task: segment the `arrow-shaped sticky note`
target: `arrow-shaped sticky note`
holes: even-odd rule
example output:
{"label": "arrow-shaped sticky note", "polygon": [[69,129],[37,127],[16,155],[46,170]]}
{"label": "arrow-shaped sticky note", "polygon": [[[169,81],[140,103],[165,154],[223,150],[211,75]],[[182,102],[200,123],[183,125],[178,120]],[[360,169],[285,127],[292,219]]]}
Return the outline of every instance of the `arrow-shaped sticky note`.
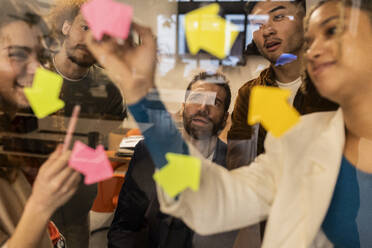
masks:
{"label": "arrow-shaped sticky note", "polygon": [[282,66],[286,64],[290,63],[296,60],[297,60],[297,56],[292,54],[284,53],[278,58],[278,59],[275,65],[276,66]]}
{"label": "arrow-shaped sticky note", "polygon": [[229,53],[239,33],[239,27],[227,21],[218,15],[220,8],[220,6],[216,3],[198,9],[190,12],[185,17],[185,27],[187,43],[190,51],[193,54],[199,53],[200,48],[221,59],[225,58]]}
{"label": "arrow-shaped sticky note", "polygon": [[248,117],[248,124],[253,125],[260,122],[266,130],[270,131],[271,134],[276,137],[280,137],[282,135],[292,127],[299,121],[300,117],[299,113],[289,104],[288,99],[291,93],[289,90],[284,90],[279,88],[273,87],[256,86],[252,88],[250,97]]}
{"label": "arrow-shaped sticky note", "polygon": [[63,78],[57,74],[42,68],[38,68],[35,74],[32,87],[30,88],[25,88],[24,91],[26,97],[32,109],[36,116],[40,119],[45,117],[51,114],[64,107],[64,102],[58,98],[60,94],[63,82]]}
{"label": "arrow-shaped sticky note", "polygon": [[85,184],[91,184],[111,178],[113,175],[113,170],[108,159],[103,146],[101,145],[97,146],[97,149],[95,150],[87,146],[83,143],[79,141],[76,141],[73,148],[69,162],[69,166],[74,169],[85,175]]}
{"label": "arrow-shaped sticky note", "polygon": [[88,24],[92,31],[93,35],[97,40],[101,40],[104,34],[106,34],[116,38],[126,39],[129,35],[131,23],[133,15],[133,9],[131,6],[111,0],[92,0],[83,5],[81,9],[83,15]]}
{"label": "arrow-shaped sticky note", "polygon": [[180,154],[170,153],[166,153],[166,159],[168,160],[168,164],[154,174],[153,178],[163,189],[170,197],[174,197],[189,187],[194,191],[196,191],[199,189],[201,168],[201,163],[200,159],[190,156]]}

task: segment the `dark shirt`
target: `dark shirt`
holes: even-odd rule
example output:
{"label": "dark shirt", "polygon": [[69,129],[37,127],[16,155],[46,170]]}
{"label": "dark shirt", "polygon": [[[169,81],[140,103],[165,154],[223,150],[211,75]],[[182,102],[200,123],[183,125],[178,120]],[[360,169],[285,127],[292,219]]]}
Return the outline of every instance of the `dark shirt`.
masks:
{"label": "dark shirt", "polygon": [[77,104],[81,106],[81,117],[122,120],[126,117],[126,108],[124,105],[122,97],[118,88],[103,74],[103,70],[94,66],[92,66],[88,75],[83,79],[79,81],[71,81],[64,79],[60,97],[65,102],[65,106],[62,111],[65,116],[71,116],[73,108]]}
{"label": "dark shirt", "polygon": [[[79,117],[92,119],[90,125],[95,126],[100,124],[99,120],[104,119],[121,121],[127,116],[126,108],[119,89],[105,76],[103,70],[96,66],[92,66],[87,76],[81,80],[77,81],[71,81],[64,79],[60,97],[65,103],[65,107],[55,114],[70,117],[75,105],[80,105],[81,109]],[[75,195],[54,213],[52,219],[65,237],[68,247],[77,247],[79,248],[88,247],[89,241],[89,212],[97,195],[97,184],[85,185],[82,180]],[[88,135],[88,145],[95,147],[99,141],[99,134],[91,131]],[[62,124],[56,123],[57,126]]]}
{"label": "dark shirt", "polygon": [[[121,191],[117,210],[108,235],[109,244],[109,248],[124,247],[193,247],[232,247],[237,233],[236,231],[209,236],[204,236],[194,235],[190,229],[188,229],[182,221],[173,217],[163,214],[159,210],[159,204],[157,198],[155,183],[152,178],[155,168],[162,168],[167,162],[164,155],[169,152],[189,155],[188,147],[162,102],[155,100],[149,100],[145,97],[135,104],[128,106],[132,114],[139,126],[145,138],[144,141],[137,146],[128,171],[125,182]],[[226,166],[226,144],[219,141],[216,147],[213,162]],[[150,95],[149,99],[155,99]],[[157,95],[158,93],[150,93]]]}
{"label": "dark shirt", "polygon": [[[144,143],[140,142],[136,147],[119,198],[118,205],[108,236],[109,248],[124,247],[166,247],[189,248],[193,247],[198,248],[228,248],[233,246],[237,233],[236,231],[227,232],[219,234],[204,236],[196,234],[185,225],[181,220],[160,212],[159,203],[157,198],[156,189],[152,176],[155,170],[155,166],[150,154]],[[214,154],[213,161],[222,166],[226,166],[226,155],[227,149],[226,144],[218,139]]]}

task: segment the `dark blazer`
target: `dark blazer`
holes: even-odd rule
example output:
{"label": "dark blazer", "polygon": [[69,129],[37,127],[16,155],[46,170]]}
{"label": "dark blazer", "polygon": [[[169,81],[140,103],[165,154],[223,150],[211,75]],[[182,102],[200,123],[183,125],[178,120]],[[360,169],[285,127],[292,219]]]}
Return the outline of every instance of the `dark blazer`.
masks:
{"label": "dark blazer", "polygon": [[[238,231],[233,231],[215,235],[203,236],[196,234],[185,225],[182,221],[178,219],[160,212],[156,191],[156,187],[152,177],[155,166],[143,141],[136,146],[136,147],[126,175],[124,184],[121,190],[115,215],[108,234],[108,248],[131,247],[142,247],[161,248],[166,247],[189,248],[193,247],[198,248],[204,247],[206,248],[215,247],[228,248],[233,246]],[[227,145],[220,140],[218,140],[215,150],[213,161],[222,166],[226,167],[226,161]]]}

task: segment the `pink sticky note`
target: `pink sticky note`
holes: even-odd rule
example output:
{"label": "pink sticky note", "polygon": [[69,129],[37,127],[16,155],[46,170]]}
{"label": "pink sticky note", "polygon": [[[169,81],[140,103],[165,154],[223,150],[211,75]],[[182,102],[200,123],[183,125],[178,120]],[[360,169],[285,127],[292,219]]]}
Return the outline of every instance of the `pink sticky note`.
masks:
{"label": "pink sticky note", "polygon": [[131,6],[111,0],[91,0],[83,5],[81,8],[82,13],[92,31],[93,35],[97,40],[101,40],[104,34],[106,34],[116,38],[126,39],[129,35],[131,23],[133,15],[133,9]]}
{"label": "pink sticky note", "polygon": [[93,149],[87,146],[83,143],[79,141],[76,141],[73,148],[71,156],[69,162],[69,166],[74,169],[85,175],[85,184],[91,184],[111,178],[113,175],[113,170],[108,159],[103,146],[99,145],[96,150]]}

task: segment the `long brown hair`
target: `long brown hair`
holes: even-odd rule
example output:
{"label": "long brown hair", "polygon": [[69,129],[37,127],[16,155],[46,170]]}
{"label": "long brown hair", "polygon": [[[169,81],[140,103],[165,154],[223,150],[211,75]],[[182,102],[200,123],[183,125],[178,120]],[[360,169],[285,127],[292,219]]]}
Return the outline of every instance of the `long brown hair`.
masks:
{"label": "long brown hair", "polygon": [[[21,21],[25,22],[30,25],[39,27],[43,34],[44,38],[47,38],[49,34],[49,30],[48,27],[41,17],[40,13],[38,12],[39,6],[37,2],[32,0],[1,0],[0,17],[0,29],[7,25],[16,21]],[[25,164],[29,162],[26,158],[22,159],[12,156],[3,153],[0,157],[0,178],[6,179],[11,182],[14,180],[17,174],[16,169],[22,165],[20,164]],[[6,127],[11,125],[11,118],[8,118],[7,111],[4,107],[4,103],[0,99],[0,103],[2,111],[5,111],[4,115],[7,118],[0,118],[0,127],[1,131],[6,130]],[[44,42],[49,43],[48,38]]]}

